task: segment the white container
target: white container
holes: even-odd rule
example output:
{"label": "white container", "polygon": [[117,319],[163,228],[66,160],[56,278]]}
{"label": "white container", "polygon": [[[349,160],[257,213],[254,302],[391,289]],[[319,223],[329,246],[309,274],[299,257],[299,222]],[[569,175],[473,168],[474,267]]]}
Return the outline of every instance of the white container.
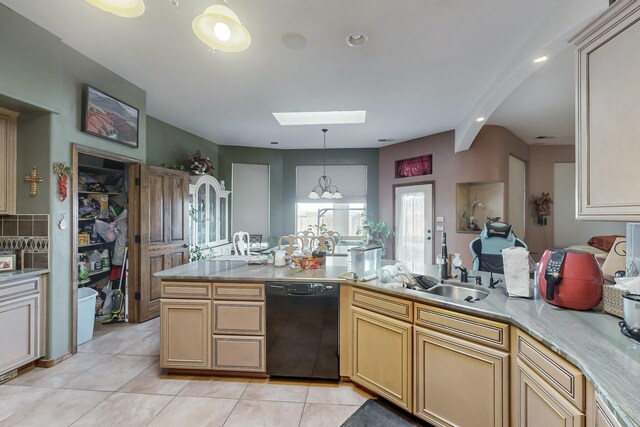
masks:
{"label": "white container", "polygon": [[640,223],[626,223],[626,236],[627,240],[626,249],[626,277],[634,277],[640,275]]}
{"label": "white container", "polygon": [[92,339],[94,330],[96,300],[98,292],[91,288],[88,287],[78,288],[77,327],[77,345],[80,345]]}

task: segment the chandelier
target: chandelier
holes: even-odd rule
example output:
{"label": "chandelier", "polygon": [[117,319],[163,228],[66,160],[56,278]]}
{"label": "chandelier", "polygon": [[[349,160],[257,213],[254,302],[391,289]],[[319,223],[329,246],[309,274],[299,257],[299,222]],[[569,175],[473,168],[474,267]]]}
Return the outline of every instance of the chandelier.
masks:
{"label": "chandelier", "polygon": [[326,175],[326,133],[329,129],[322,129],[323,135],[323,173],[318,180],[318,185],[315,186],[308,196],[308,198],[313,200],[324,199],[342,199],[342,196],[337,187],[338,186],[333,185],[331,178]]}

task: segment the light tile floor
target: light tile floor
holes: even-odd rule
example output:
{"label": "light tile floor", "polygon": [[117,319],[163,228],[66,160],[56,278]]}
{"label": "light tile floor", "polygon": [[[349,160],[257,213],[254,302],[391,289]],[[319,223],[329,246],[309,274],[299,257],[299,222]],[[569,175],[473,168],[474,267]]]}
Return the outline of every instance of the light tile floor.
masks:
{"label": "light tile floor", "polygon": [[77,355],[51,368],[36,368],[0,386],[0,426],[87,426],[110,425],[127,427],[148,426],[208,426],[279,426],[330,427],[339,426],[372,395],[349,383],[340,383],[216,377],[165,375],[158,366],[159,346],[159,320],[155,319],[142,324],[118,324],[97,326],[93,340],[79,346]]}

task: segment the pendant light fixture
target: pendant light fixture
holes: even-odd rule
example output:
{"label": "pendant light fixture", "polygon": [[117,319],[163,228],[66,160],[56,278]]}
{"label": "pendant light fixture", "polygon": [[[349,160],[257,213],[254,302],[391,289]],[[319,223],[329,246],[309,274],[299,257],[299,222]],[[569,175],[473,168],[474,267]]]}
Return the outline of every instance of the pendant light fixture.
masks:
{"label": "pendant light fixture", "polygon": [[145,10],[144,0],[85,0],[90,4],[106,12],[122,17],[132,18],[141,16]]}
{"label": "pendant light fixture", "polygon": [[248,48],[251,43],[251,38],[247,29],[243,26],[238,17],[227,5],[214,5],[207,8],[202,14],[197,16],[193,21],[192,26],[194,32],[199,39],[215,51],[232,52],[239,52]]}
{"label": "pendant light fixture", "polygon": [[318,180],[318,185],[314,187],[308,196],[308,198],[313,200],[324,199],[342,199],[342,196],[337,187],[338,186],[333,185],[331,178],[326,175],[326,133],[329,129],[322,129],[323,135],[323,174]]}

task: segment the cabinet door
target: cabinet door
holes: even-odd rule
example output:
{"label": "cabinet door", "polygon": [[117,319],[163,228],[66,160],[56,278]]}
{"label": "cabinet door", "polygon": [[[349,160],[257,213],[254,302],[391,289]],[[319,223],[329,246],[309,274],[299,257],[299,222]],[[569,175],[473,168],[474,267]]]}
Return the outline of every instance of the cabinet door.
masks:
{"label": "cabinet door", "polygon": [[16,155],[17,151],[16,142],[16,119],[19,114],[6,109],[0,108],[0,214],[16,214]]}
{"label": "cabinet door", "polygon": [[514,417],[517,427],[585,427],[585,415],[534,372],[521,360],[517,360],[516,367],[516,380],[514,385],[513,408],[516,412]]}
{"label": "cabinet door", "polygon": [[352,370],[351,379],[367,388],[376,392],[404,409],[411,411],[411,357],[412,325],[386,316],[353,307],[352,312]]}
{"label": "cabinet door", "polygon": [[640,8],[636,2],[619,0],[574,40],[578,46],[578,115],[576,141],[577,148],[578,204],[577,219],[635,221],[640,218],[640,194],[631,187],[637,180],[637,160],[640,156],[640,146],[637,142],[637,136],[640,132],[638,100],[640,96],[640,87],[637,83],[637,74],[640,67]]}
{"label": "cabinet door", "polygon": [[0,330],[0,374],[4,373],[28,363],[38,358],[38,353],[40,318],[39,296],[38,294],[0,303],[0,325],[4,325]]}
{"label": "cabinet door", "polygon": [[211,343],[211,301],[185,300],[163,300],[161,302],[161,346],[160,363],[162,368],[180,368],[209,369],[211,361]]}
{"label": "cabinet door", "polygon": [[415,327],[414,355],[415,365],[414,385],[415,389],[415,414],[432,424],[440,426],[462,426],[489,427],[508,426],[508,398],[509,354],[505,352],[423,328]]}
{"label": "cabinet door", "polygon": [[265,338],[262,336],[239,336],[213,335],[213,368],[227,371],[254,372],[266,372]]}

